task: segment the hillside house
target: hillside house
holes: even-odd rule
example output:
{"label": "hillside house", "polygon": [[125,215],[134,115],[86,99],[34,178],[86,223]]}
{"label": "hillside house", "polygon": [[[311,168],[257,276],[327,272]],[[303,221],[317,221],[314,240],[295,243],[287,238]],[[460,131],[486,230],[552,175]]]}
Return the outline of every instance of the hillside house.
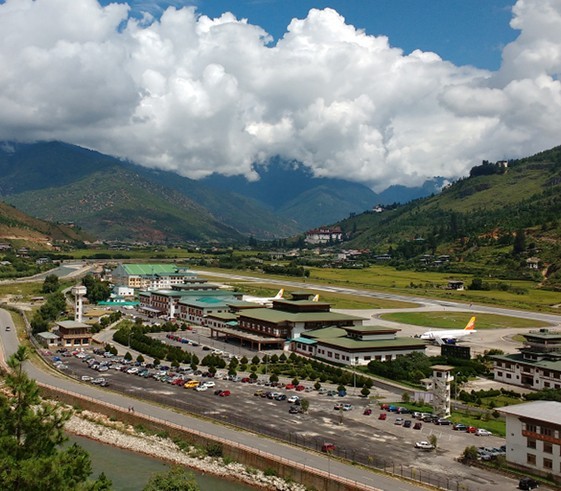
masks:
{"label": "hillside house", "polygon": [[335,242],[339,242],[343,240],[343,233],[340,227],[324,227],[310,230],[306,232],[305,242],[309,244],[325,244]]}

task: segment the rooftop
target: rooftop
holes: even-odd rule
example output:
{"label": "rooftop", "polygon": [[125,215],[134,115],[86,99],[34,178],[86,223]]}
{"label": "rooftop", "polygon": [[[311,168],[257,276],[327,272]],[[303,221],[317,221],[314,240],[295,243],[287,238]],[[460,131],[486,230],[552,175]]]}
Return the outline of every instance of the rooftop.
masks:
{"label": "rooftop", "polygon": [[241,317],[267,322],[275,323],[286,322],[322,322],[327,323],[338,321],[347,321],[350,323],[354,321],[362,321],[362,318],[345,314],[330,312],[289,312],[267,308],[257,308],[241,313]]}
{"label": "rooftop", "polygon": [[546,421],[554,424],[561,425],[561,403],[553,401],[534,401],[525,403],[499,408],[498,411],[508,415],[534,419],[541,421]]}
{"label": "rooftop", "polygon": [[87,324],[81,322],[70,320],[66,320],[68,321],[59,321],[58,320],[57,325],[66,329],[77,329],[87,328],[91,327]]}
{"label": "rooftop", "polygon": [[132,275],[143,275],[166,274],[176,273],[178,268],[173,264],[121,264],[127,274]]}

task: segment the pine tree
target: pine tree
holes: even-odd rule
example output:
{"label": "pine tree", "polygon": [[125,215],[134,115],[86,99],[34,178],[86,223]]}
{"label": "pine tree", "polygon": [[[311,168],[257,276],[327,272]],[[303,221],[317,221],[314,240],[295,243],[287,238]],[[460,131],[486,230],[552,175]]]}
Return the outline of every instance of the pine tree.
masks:
{"label": "pine tree", "polygon": [[64,425],[72,413],[62,409],[60,405],[41,401],[36,383],[27,376],[23,369],[23,363],[29,358],[26,348],[22,346],[7,362],[10,370],[5,379],[8,395],[0,394],[0,488],[5,491],[47,489],[51,491],[75,490],[80,491],[103,491],[111,489],[111,483],[103,474],[95,481],[87,480],[92,471],[89,456],[82,448],[75,444],[65,449],[60,448],[66,439],[64,432]]}

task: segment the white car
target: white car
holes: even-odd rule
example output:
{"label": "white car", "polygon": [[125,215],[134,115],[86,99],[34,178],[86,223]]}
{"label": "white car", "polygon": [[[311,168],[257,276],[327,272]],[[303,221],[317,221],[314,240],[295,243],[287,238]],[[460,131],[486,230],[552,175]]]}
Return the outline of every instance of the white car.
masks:
{"label": "white car", "polygon": [[139,371],[138,367],[130,367],[132,368],[128,369],[126,373],[131,374],[135,374]]}
{"label": "white car", "polygon": [[211,381],[205,381],[202,385],[208,388],[212,388],[216,386],[215,382]]}
{"label": "white car", "polygon": [[288,403],[294,403],[299,400],[299,397],[295,395],[290,397],[287,400]]}
{"label": "white car", "polygon": [[426,450],[430,450],[434,449],[434,447],[430,442],[426,441],[420,441],[415,443],[415,448]]}
{"label": "white car", "polygon": [[196,391],[204,391],[208,390],[208,387],[205,385],[200,385],[195,388]]}
{"label": "white car", "polygon": [[93,380],[93,377],[87,375],[83,375],[81,378],[82,381],[89,381]]}
{"label": "white car", "polygon": [[352,404],[346,403],[344,405],[343,403],[342,410],[345,411],[349,411],[353,409],[353,408]]}
{"label": "white car", "polygon": [[477,429],[475,433],[476,436],[492,436],[492,433],[489,431],[485,429],[480,429],[482,428],[478,429]]}

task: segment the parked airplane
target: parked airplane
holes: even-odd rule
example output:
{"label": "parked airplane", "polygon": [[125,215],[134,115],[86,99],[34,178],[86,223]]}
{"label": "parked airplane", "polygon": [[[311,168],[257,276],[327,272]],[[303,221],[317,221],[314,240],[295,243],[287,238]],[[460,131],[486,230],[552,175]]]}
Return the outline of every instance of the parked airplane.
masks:
{"label": "parked airplane", "polygon": [[464,329],[446,330],[432,330],[424,333],[420,335],[420,339],[431,340],[439,344],[454,344],[458,339],[469,335],[476,332],[475,325],[476,317],[474,316],[468,322]]}
{"label": "parked airplane", "polygon": [[273,300],[278,300],[283,298],[284,293],[284,289],[280,289],[278,293],[273,297],[258,297],[249,295],[245,295],[241,298],[245,301],[255,303],[266,306],[272,305]]}

